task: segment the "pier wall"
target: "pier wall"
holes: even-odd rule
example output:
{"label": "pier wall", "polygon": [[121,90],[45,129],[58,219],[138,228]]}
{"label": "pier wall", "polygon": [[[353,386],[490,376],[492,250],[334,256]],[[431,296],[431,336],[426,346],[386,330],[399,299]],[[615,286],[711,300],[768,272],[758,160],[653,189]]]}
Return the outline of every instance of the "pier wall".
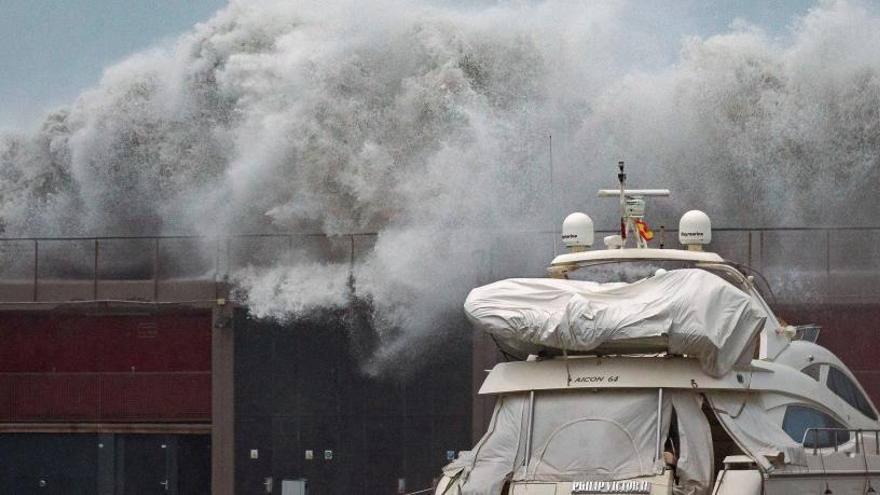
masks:
{"label": "pier wall", "polygon": [[[352,319],[370,320],[355,310],[317,312],[286,322],[257,321],[230,298],[229,275],[244,266],[269,266],[293,251],[307,251],[328,262],[356,264],[365,258],[376,236],[362,235],[330,239],[318,236],[243,236],[208,240],[191,237],[0,240],[0,449],[18,461],[0,468],[0,492],[28,493],[27,489],[66,486],[69,493],[126,494],[141,486],[167,485],[171,493],[250,493],[280,493],[282,481],[307,479],[314,493],[388,493],[426,488],[454,452],[468,448],[485,430],[494,402],[475,393],[490,368],[502,358],[488,338],[473,333],[452,302],[447,321],[439,322],[433,333],[438,339],[429,352],[415,349],[380,375],[369,374],[369,360],[376,350],[369,324],[352,325]],[[817,323],[825,327],[819,339],[849,365],[875,402],[880,402],[880,365],[873,357],[880,317],[880,247],[877,229],[718,229],[713,247],[726,257],[752,266],[764,274],[779,315],[792,323]],[[553,232],[501,232],[482,254],[483,268],[473,275],[473,286],[512,276],[543,276],[548,262],[559,249]]]}

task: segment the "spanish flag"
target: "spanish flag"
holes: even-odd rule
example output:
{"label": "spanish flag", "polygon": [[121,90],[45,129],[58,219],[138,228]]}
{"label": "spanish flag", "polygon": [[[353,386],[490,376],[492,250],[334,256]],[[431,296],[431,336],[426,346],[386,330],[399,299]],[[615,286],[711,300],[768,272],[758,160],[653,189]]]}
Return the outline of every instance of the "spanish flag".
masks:
{"label": "spanish flag", "polygon": [[654,236],[653,232],[645,221],[641,219],[635,219],[635,222],[638,233],[643,240],[648,241],[652,240]]}

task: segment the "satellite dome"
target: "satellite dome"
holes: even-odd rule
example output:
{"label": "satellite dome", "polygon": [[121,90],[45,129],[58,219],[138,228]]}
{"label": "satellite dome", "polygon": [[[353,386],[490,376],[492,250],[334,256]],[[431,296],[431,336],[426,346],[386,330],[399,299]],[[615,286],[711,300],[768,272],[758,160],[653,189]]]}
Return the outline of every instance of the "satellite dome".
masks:
{"label": "satellite dome", "polygon": [[709,244],[712,238],[711,221],[708,215],[702,211],[698,210],[692,210],[685,213],[681,218],[679,224],[679,242],[684,245],[693,246]]}
{"label": "satellite dome", "polygon": [[594,239],[594,227],[592,219],[586,214],[580,212],[576,212],[567,216],[563,222],[562,231],[562,239],[565,245],[572,251],[579,251],[592,246]]}

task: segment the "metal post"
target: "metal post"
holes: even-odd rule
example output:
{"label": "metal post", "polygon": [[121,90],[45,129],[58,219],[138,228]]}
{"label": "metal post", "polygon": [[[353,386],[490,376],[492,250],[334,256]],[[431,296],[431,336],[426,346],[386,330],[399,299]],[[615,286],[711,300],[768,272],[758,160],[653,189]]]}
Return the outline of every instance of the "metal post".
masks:
{"label": "metal post", "polygon": [[39,261],[39,257],[38,240],[34,238],[34,262],[33,285],[33,301],[36,302],[38,301],[38,279]]}
{"label": "metal post", "polygon": [[753,250],[752,243],[753,234],[751,230],[748,233],[747,246],[748,244],[747,257],[747,261],[749,267],[754,266],[752,250]]}
{"label": "metal post", "polygon": [[[214,270],[213,277],[215,284],[219,281],[220,263],[220,259],[221,255],[220,250],[220,238],[218,237],[214,239]],[[218,297],[216,292],[216,287],[215,288],[215,299]]]}
{"label": "metal post", "polygon": [[657,416],[656,431],[656,438],[655,459],[662,460],[662,444],[661,446],[662,438],[662,416],[663,394],[663,388],[659,388],[658,391]]}
{"label": "metal post", "polygon": [[550,208],[550,220],[552,228],[553,250],[553,257],[555,258],[558,254],[558,247],[557,240],[559,236],[558,231],[558,221],[555,208],[556,205],[554,187],[554,170],[553,157],[552,134],[548,134],[549,154],[549,186],[550,196],[548,201]]}
{"label": "metal post", "polygon": [[765,259],[764,254],[765,256],[764,243],[764,231],[759,231],[759,251],[760,267],[761,271],[765,271]]}
{"label": "metal post", "polygon": [[229,277],[229,270],[232,263],[232,237],[226,237],[226,267],[223,271],[223,280],[226,281]]}
{"label": "metal post", "polygon": [[529,464],[531,455],[533,426],[534,424],[534,404],[535,392],[530,390],[529,400],[528,425],[526,435],[526,442],[524,460],[524,466],[527,470]]}
{"label": "metal post", "polygon": [[825,259],[826,277],[830,276],[830,250],[831,234],[830,230],[825,230],[825,249],[826,247]]}
{"label": "metal post", "polygon": [[154,238],[153,261],[153,300],[158,302],[159,282],[159,261],[160,245],[159,247],[160,240],[159,236]]}
{"label": "metal post", "polygon": [[[867,454],[866,447],[864,443],[864,438],[863,431],[860,429],[856,431],[856,445],[857,453],[861,453],[863,457],[863,461],[865,470],[865,482],[864,493],[875,493],[870,481],[870,472],[867,458]],[[861,452],[859,452],[859,442],[861,442]]]}
{"label": "metal post", "polygon": [[94,249],[93,272],[93,299],[96,300],[98,299],[98,274],[99,252],[99,239],[95,237],[94,242]]}

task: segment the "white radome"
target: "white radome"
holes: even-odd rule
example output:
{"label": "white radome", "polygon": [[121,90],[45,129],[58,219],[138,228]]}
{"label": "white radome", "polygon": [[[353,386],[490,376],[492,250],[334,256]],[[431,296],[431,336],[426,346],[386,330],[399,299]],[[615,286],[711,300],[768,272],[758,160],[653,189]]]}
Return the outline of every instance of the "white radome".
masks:
{"label": "white radome", "polygon": [[563,222],[562,231],[562,239],[565,245],[570,248],[588,248],[592,246],[594,239],[594,227],[592,219],[586,214],[580,212],[576,212],[567,216]]}
{"label": "white radome", "polygon": [[710,243],[712,239],[711,221],[708,215],[702,211],[698,210],[690,210],[681,217],[679,224],[679,242],[684,245],[705,245]]}

